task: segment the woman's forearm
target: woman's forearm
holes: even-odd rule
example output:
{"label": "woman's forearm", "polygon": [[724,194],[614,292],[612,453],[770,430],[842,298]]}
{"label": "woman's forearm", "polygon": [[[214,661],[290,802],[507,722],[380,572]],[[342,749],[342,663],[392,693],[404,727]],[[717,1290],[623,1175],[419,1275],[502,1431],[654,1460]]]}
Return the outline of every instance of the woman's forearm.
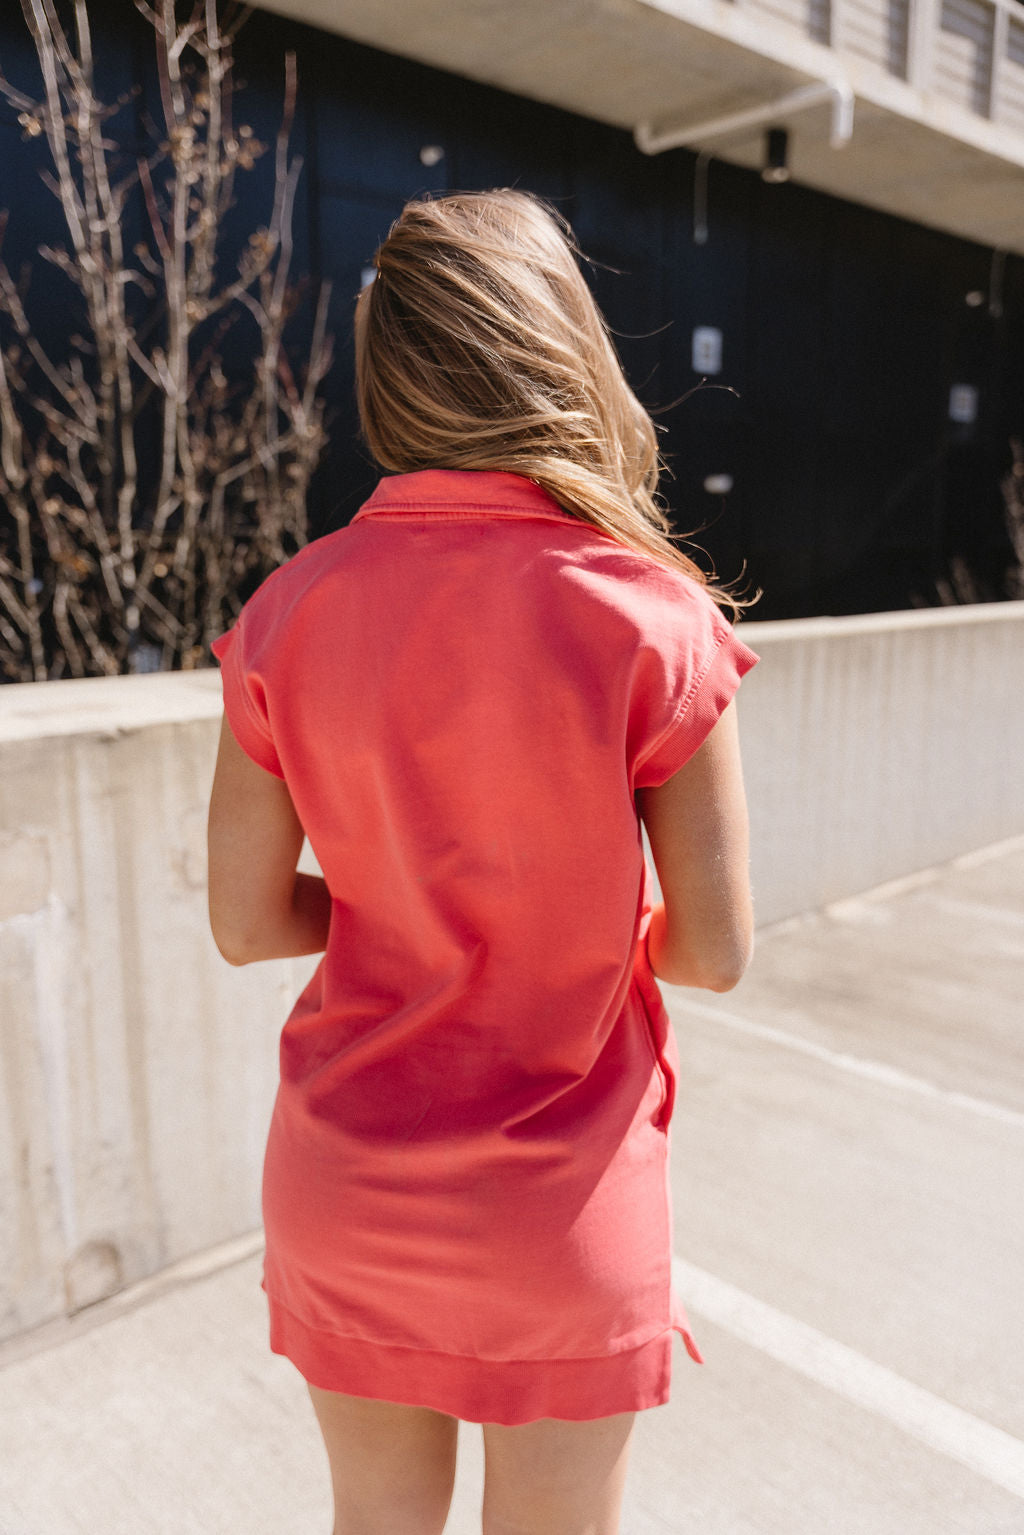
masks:
{"label": "woman's forearm", "polygon": [[287,956],[297,956],[322,952],[326,949],[331,917],[332,901],[323,876],[297,873],[292,903],[291,919],[283,935]]}
{"label": "woman's forearm", "polygon": [[237,965],[277,958],[295,957],[323,952],[326,948],[331,916],[331,899],[324,877],[296,872],[290,905],[274,916],[270,916],[238,951],[224,953],[230,962]]}
{"label": "woman's forearm", "polygon": [[742,953],[731,950],[702,955],[693,951],[686,930],[678,923],[671,930],[664,903],[659,903],[653,909],[646,939],[648,959],[655,976],[671,984],[721,991],[731,990],[737,983],[750,959],[750,946]]}

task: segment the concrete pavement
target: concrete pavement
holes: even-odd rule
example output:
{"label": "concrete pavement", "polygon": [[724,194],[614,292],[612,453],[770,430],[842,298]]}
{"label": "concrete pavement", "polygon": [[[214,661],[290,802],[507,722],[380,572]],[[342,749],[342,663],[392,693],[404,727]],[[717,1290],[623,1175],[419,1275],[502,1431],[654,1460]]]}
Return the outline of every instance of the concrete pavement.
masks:
{"label": "concrete pavement", "polygon": [[[761,933],[756,958],[739,989],[722,997],[667,988],[683,1063],[673,1133],[677,1281],[707,1363],[696,1367],[677,1344],[671,1404],[639,1416],[622,1535],[1024,1535],[1024,838]],[[220,1248],[43,1332],[0,1348],[0,1535],[327,1535],[331,1522],[325,1461],[303,1384],[292,1367],[266,1350],[258,1236]],[[446,1535],[479,1530],[480,1428],[462,1426],[458,1485]]]}

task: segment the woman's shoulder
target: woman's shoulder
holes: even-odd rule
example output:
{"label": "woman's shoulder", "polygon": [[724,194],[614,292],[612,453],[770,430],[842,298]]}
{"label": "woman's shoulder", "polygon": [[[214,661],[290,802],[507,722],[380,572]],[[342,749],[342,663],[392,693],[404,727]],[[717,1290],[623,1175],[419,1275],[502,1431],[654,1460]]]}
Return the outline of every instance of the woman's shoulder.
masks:
{"label": "woman's shoulder", "polygon": [[279,617],[311,591],[344,560],[350,529],[346,527],[311,541],[265,576],[243,606],[242,613],[250,626]]}
{"label": "woman's shoulder", "polygon": [[641,626],[686,623],[701,623],[724,629],[731,627],[720,605],[699,576],[638,549],[591,529],[562,572],[600,605],[609,607]]}

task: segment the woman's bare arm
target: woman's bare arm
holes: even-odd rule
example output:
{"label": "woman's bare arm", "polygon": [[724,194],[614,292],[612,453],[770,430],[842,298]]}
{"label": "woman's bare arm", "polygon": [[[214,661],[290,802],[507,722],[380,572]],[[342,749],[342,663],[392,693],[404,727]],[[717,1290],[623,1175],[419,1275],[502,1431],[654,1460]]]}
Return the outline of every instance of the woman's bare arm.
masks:
{"label": "woman's bare arm", "polygon": [[664,900],[654,910],[648,935],[648,954],[655,974],[669,983],[725,991],[736,985],[749,962],[753,943],[753,919],[749,875],[749,827],[741,767],[735,701],[728,706],[696,754],[665,784],[637,791],[637,804],[649,837]]}
{"label": "woman's bare arm", "polygon": [[222,726],[208,819],[209,907],[211,929],[220,952],[231,964],[240,965],[259,960],[317,953],[325,950],[332,906],[324,879],[296,871],[304,834],[285,783],[253,762],[237,743],[225,717]]}

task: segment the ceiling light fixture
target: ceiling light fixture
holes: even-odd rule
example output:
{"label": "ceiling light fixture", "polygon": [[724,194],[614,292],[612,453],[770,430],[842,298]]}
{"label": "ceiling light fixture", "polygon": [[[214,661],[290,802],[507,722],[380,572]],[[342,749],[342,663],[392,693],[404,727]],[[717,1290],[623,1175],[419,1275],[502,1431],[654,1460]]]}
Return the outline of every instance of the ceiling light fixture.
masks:
{"label": "ceiling light fixture", "polygon": [[765,182],[776,184],[788,181],[790,177],[788,162],[788,132],[785,128],[774,127],[768,129],[765,136],[765,160],[761,175]]}

